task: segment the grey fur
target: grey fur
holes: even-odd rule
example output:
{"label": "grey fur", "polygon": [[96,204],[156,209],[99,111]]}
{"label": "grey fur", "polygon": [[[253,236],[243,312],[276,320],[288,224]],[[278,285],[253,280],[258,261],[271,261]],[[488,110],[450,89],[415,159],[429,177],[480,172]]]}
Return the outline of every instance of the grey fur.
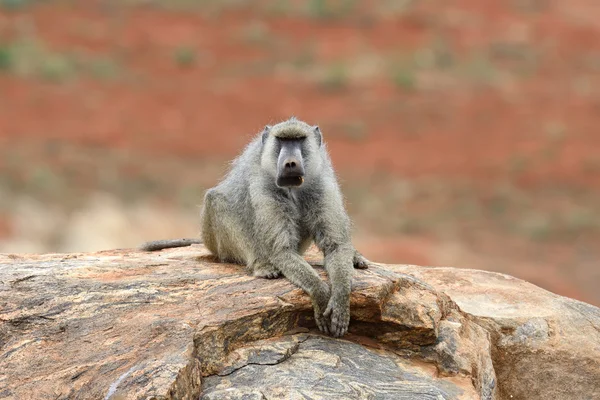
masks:
{"label": "grey fur", "polygon": [[[202,238],[207,248],[221,261],[245,265],[254,276],[269,278],[277,277],[280,273],[311,296],[317,326],[322,331],[337,337],[342,336],[347,332],[350,317],[349,302],[353,268],[367,268],[368,261],[355,250],[351,242],[351,222],[345,210],[341,192],[319,128],[293,118],[272,126],[268,126],[254,138],[239,157],[233,161],[231,170],[219,184],[206,192],[202,212]],[[300,187],[279,187],[276,183],[278,176],[278,154],[282,139],[302,139],[302,153],[304,180]],[[324,264],[331,283],[331,289],[301,256],[313,240],[324,255]]]}
{"label": "grey fur", "polygon": [[147,251],[156,251],[168,248],[182,247],[189,246],[193,244],[202,244],[202,240],[196,239],[183,238],[181,239],[175,239],[159,240],[146,242],[139,247],[140,250]]}

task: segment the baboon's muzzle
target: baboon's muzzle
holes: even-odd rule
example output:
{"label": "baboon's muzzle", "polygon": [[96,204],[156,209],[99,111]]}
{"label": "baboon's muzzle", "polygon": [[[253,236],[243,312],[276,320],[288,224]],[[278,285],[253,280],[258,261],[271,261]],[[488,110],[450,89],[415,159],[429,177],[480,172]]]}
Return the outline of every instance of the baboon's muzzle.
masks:
{"label": "baboon's muzzle", "polygon": [[304,169],[302,159],[301,149],[298,143],[293,143],[296,141],[291,141],[287,142],[283,142],[278,159],[278,168],[277,185],[281,187],[299,187],[304,181]]}

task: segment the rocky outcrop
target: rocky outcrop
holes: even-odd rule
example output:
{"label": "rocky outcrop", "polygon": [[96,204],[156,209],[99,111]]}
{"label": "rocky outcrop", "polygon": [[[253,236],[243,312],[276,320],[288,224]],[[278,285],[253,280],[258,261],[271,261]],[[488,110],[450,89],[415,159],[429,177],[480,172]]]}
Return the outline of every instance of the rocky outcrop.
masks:
{"label": "rocky outcrop", "polygon": [[[510,276],[474,270],[372,264],[368,270],[356,271],[351,302],[352,314],[350,333],[341,340],[323,336],[315,330],[309,297],[284,279],[266,280],[247,276],[241,266],[215,263],[202,245],[153,253],[123,250],[76,254],[0,255],[0,399],[300,399],[304,398],[449,399],[600,399],[600,308],[550,293]],[[326,280],[316,252],[306,256]]]}

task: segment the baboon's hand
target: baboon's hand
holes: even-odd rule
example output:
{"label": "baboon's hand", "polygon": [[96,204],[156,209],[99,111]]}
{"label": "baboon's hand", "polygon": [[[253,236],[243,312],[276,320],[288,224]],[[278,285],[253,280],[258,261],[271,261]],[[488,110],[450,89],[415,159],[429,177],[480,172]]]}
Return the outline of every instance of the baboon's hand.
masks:
{"label": "baboon's hand", "polygon": [[323,282],[323,287],[312,297],[312,301],[314,310],[314,315],[316,324],[319,330],[325,334],[330,334],[329,324],[329,320],[324,314],[329,302],[330,294],[329,287]]}
{"label": "baboon's hand", "polygon": [[332,336],[337,337],[341,337],[347,333],[350,319],[350,311],[349,296],[338,296],[332,295],[324,313],[324,316],[330,319],[330,328],[329,330]]}

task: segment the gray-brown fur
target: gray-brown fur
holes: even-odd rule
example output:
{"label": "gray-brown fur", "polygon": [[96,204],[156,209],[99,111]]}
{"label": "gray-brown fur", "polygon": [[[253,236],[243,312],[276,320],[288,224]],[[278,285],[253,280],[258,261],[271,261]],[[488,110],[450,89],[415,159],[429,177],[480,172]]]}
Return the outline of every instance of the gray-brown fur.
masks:
{"label": "gray-brown fur", "polygon": [[[347,331],[350,317],[349,302],[353,268],[367,268],[367,260],[355,250],[351,242],[351,222],[345,210],[341,192],[319,128],[293,118],[265,129],[251,141],[242,154],[232,164],[232,168],[222,182],[206,192],[202,212],[202,236],[204,244],[221,261],[243,264],[257,277],[274,278],[281,274],[309,294],[312,300],[316,323],[321,331],[342,337]],[[331,283],[330,288],[301,255],[313,241],[324,254],[324,264]],[[295,164],[280,159],[284,148],[289,150],[288,160],[295,160],[302,171],[300,186],[277,186],[282,173]],[[290,139],[301,140],[301,147],[295,142]],[[301,153],[301,158],[289,158]]]}
{"label": "gray-brown fur", "polygon": [[173,239],[150,241],[145,243],[140,246],[139,249],[145,251],[156,251],[168,248],[172,248],[189,246],[193,244],[201,244],[202,242],[201,240],[197,239],[181,238],[183,239]]}

